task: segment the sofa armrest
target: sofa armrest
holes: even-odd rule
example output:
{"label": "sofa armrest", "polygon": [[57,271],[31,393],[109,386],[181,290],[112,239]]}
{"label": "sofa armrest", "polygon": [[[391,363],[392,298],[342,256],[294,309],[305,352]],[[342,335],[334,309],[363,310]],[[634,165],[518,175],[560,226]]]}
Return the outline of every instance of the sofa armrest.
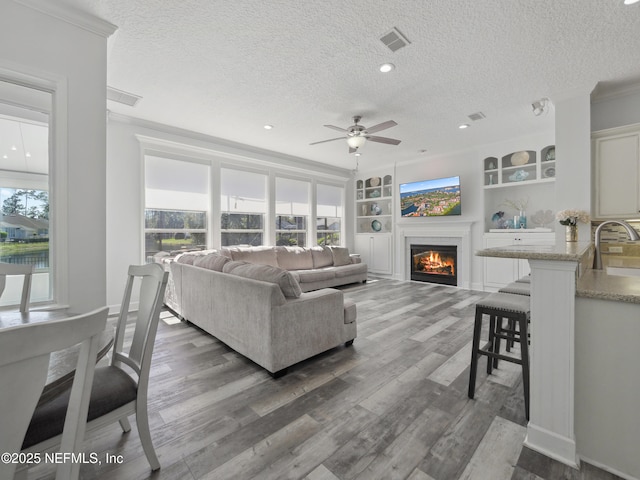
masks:
{"label": "sofa armrest", "polygon": [[361,260],[360,254],[350,254],[351,263],[353,264],[357,264],[362,263],[362,258]]}

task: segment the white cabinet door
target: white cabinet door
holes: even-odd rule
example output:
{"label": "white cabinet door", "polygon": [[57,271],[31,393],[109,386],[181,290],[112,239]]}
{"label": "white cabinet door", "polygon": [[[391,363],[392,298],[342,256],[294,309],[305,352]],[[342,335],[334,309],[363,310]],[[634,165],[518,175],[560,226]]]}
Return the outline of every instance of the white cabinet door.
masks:
{"label": "white cabinet door", "polygon": [[595,139],[595,182],[594,209],[596,218],[615,218],[637,216],[640,210],[640,132],[630,132]]}
{"label": "white cabinet door", "polygon": [[361,235],[356,235],[355,243],[356,253],[360,254],[363,262],[367,263],[369,272],[383,274],[392,274],[392,239],[391,235],[382,234],[368,235]]}
{"label": "white cabinet door", "polygon": [[[496,290],[530,273],[530,266],[528,260],[490,257],[484,257],[484,286],[486,290]],[[555,233],[518,233],[515,230],[508,233],[491,233],[485,234],[484,241],[484,247],[486,248],[516,245],[553,245],[555,242]]]}
{"label": "white cabinet door", "polygon": [[[496,289],[506,285],[514,281],[518,278],[518,260],[505,258],[484,257],[484,283],[485,287],[490,287]],[[514,239],[512,236],[508,235],[503,238],[485,238],[485,248],[487,248],[513,245]]]}

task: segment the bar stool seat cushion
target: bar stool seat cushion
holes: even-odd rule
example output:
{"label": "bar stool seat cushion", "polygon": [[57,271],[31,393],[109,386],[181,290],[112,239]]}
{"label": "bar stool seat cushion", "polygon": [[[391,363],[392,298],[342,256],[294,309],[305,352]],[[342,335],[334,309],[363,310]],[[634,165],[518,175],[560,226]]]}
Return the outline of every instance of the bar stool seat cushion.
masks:
{"label": "bar stool seat cushion", "polygon": [[527,275],[522,277],[515,281],[518,283],[531,283],[531,276],[529,275]]}
{"label": "bar stool seat cushion", "polygon": [[531,288],[531,283],[525,283],[513,282],[501,288],[500,287],[499,292],[519,295],[523,295],[530,296]]}
{"label": "bar stool seat cushion", "polygon": [[483,299],[479,300],[476,305],[477,307],[484,308],[498,309],[506,312],[517,313],[522,313],[529,314],[530,310],[530,298],[524,295],[519,295],[508,293],[496,292],[498,293],[493,293]]}

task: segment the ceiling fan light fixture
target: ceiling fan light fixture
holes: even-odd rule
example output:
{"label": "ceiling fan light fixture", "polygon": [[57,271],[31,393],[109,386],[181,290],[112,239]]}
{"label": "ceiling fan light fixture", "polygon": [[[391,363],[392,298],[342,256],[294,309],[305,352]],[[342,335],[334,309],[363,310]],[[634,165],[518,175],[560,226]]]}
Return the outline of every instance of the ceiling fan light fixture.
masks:
{"label": "ceiling fan light fixture", "polygon": [[636,3],[640,0],[624,0],[624,4],[626,5],[630,5]]}
{"label": "ceiling fan light fixture", "polygon": [[364,145],[366,141],[366,137],[359,135],[355,135],[347,138],[347,142],[350,147],[356,149],[360,148]]}

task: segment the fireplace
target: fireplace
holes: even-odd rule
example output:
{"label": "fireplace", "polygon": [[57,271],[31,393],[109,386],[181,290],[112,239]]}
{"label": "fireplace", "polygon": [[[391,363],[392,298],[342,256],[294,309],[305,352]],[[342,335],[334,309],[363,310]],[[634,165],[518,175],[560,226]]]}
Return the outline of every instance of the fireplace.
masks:
{"label": "fireplace", "polygon": [[411,280],[413,280],[457,286],[457,246],[445,245],[413,245],[409,246],[411,250],[410,263]]}

